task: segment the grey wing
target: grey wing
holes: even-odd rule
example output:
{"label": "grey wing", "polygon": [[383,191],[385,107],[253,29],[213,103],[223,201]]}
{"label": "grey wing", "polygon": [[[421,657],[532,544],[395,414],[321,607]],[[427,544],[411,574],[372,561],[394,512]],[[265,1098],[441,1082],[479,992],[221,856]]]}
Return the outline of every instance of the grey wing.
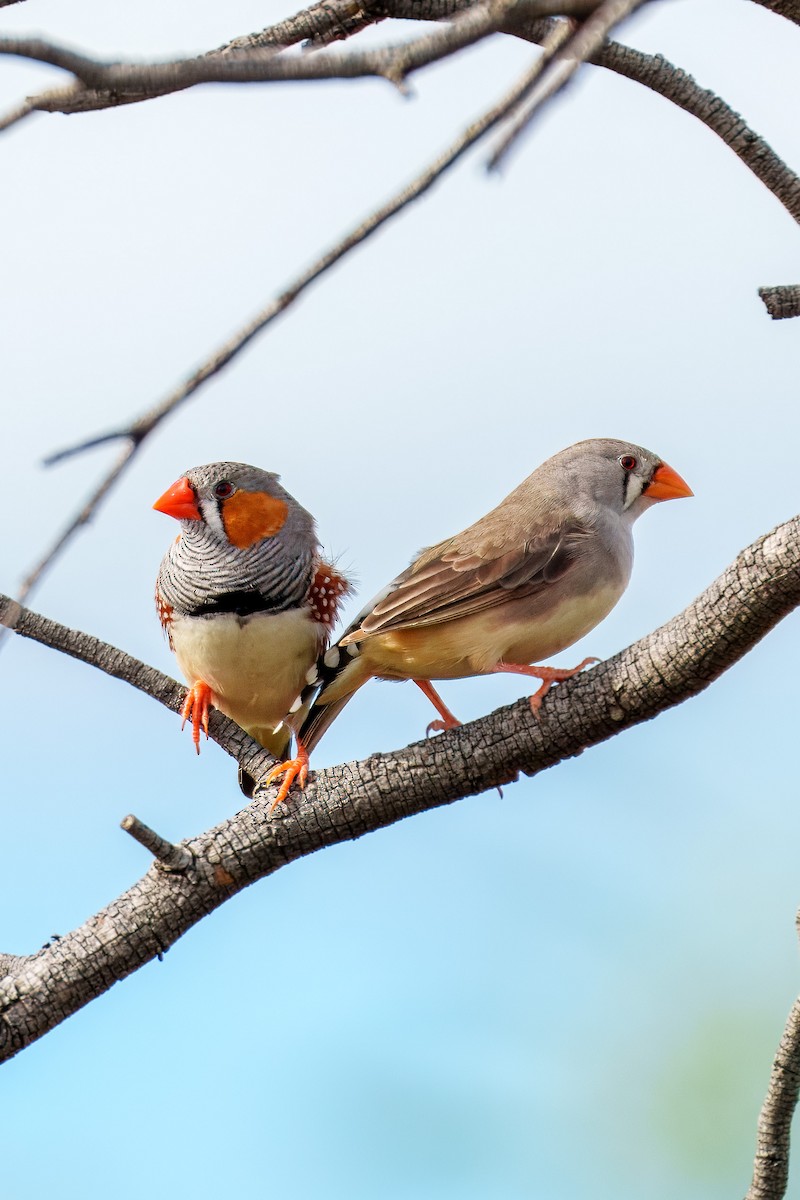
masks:
{"label": "grey wing", "polygon": [[475,613],[504,602],[512,591],[522,598],[542,591],[573,568],[591,531],[576,524],[570,524],[538,538],[525,541],[510,549],[489,547],[483,552],[462,553],[450,543],[423,553],[410,567],[393,581],[382,595],[353,622],[347,632],[355,642],[368,635],[393,629],[428,626]]}

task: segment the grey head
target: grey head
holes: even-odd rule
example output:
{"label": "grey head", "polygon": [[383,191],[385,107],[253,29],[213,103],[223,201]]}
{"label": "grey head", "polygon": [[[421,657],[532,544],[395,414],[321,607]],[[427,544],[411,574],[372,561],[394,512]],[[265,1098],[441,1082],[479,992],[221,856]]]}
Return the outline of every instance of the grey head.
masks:
{"label": "grey head", "polygon": [[158,584],[165,599],[179,611],[200,615],[229,610],[244,615],[256,611],[281,611],[301,602],[310,589],[319,548],[312,516],[280,485],[278,475],[244,463],[218,462],[189,469],[155,504],[154,508],[181,521],[181,534],[163,559]]}
{"label": "grey head", "polygon": [[693,495],[681,477],[656,454],[636,444],[616,439],[597,438],[581,441],[561,451],[543,463],[507,498],[501,508],[511,503],[511,511],[525,511],[525,524],[530,521],[543,526],[561,521],[567,516],[590,529],[611,519],[629,525],[651,505],[662,500]]}

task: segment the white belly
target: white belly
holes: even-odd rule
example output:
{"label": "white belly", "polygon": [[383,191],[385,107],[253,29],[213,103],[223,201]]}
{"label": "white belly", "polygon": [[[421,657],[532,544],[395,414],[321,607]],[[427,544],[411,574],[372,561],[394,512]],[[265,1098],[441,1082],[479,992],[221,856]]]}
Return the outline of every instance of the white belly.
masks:
{"label": "white belly", "polygon": [[306,673],[315,662],[321,646],[321,626],[312,620],[306,609],[276,614],[254,614],[246,618],[238,618],[232,614],[217,614],[212,617],[174,617],[172,629],[173,644],[180,669],[190,686],[201,679],[211,688],[215,706],[260,740],[283,719],[305,684]]}

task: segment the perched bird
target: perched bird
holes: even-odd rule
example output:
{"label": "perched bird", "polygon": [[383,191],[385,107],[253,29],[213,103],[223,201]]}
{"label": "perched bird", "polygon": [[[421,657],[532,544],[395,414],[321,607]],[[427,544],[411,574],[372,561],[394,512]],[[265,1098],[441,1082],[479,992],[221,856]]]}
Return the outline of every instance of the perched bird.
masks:
{"label": "perched bird", "polygon": [[[197,467],[187,472],[160,497],[153,508],[181,521],[181,532],[161,562],[156,588],[156,603],[159,616],[189,689],[182,712],[184,723],[191,719],[194,744],[199,754],[201,727],[207,732],[211,704],[229,716],[278,758],[286,755],[294,731],[288,714],[316,661],[327,646],[341,599],[351,590],[348,581],[320,557],[313,518],[280,484],[278,475],[242,463],[222,462]],[[284,799],[295,777],[304,786],[309,758],[299,740],[295,758],[274,767],[267,780],[284,776],[275,804]]]}
{"label": "perched bird", "polygon": [[629,582],[633,560],[632,524],[654,502],[693,495],[686,482],[657,456],[638,446],[611,439],[590,439],[567,448],[546,461],[493,510],[459,534],[424,551],[361,612],[336,645],[325,652],[318,663],[319,691],[299,733],[309,752],[357,689],[372,677],[397,680],[412,679],[436,707],[440,717],[427,731],[453,728],[459,724],[430,682],[504,671],[534,677],[542,683],[530,702],[535,713],[551,683],[569,678],[595,659],[586,659],[571,671],[531,665],[563,651],[595,627],[617,603]]}

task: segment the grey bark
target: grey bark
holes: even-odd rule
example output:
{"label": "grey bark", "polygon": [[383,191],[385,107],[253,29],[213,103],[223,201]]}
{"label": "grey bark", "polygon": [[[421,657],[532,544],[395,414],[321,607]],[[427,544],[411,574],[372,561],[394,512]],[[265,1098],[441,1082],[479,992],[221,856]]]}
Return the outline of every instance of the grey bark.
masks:
{"label": "grey bark", "polygon": [[771,317],[776,320],[800,316],[800,285],[780,285],[782,286],[765,287],[759,288],[759,295]]}

